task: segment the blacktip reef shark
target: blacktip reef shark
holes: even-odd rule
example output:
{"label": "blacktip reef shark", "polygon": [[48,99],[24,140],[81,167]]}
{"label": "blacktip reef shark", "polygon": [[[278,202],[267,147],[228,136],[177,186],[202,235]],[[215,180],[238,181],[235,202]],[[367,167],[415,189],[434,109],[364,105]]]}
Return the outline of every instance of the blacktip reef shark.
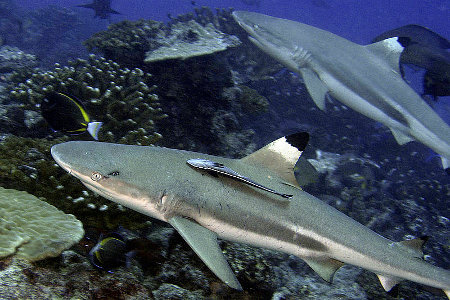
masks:
{"label": "blacktip reef shark", "polygon": [[315,103],[321,110],[325,110],[325,100],[328,93],[341,102],[356,111],[387,126],[393,134],[397,142],[401,145],[414,140],[420,141],[440,155],[444,169],[449,169],[450,151],[450,128],[401,77],[399,67],[400,54],[404,50],[397,37],[391,38],[365,46],[360,45],[321,29],[297,22],[246,11],[234,11],[233,17],[241,27],[249,33],[249,39],[262,50],[295,72],[301,74],[308,91]]}
{"label": "blacktip reef shark", "polygon": [[425,263],[421,249],[424,239],[418,239],[397,243],[385,238],[299,188],[296,182],[293,169],[309,138],[308,133],[297,133],[277,140],[241,159],[230,159],[193,152],[159,147],[139,146],[83,141],[73,141],[55,145],[51,150],[52,156],[61,167],[77,178],[89,189],[108,199],[146,215],[169,223],[174,227],[215,275],[232,288],[242,290],[241,286],[218,245],[217,238],[275,250],[294,255],[302,259],[325,280],[330,282],[335,272],[344,264],[350,264],[367,269],[377,274],[384,288],[388,290],[403,279],[450,291],[450,271]]}

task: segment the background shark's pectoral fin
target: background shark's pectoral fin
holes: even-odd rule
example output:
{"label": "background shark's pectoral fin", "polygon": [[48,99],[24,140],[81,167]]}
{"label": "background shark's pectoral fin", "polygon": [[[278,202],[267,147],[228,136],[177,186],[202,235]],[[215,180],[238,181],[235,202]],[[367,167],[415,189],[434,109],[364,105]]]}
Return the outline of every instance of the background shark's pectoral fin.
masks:
{"label": "background shark's pectoral fin", "polygon": [[397,130],[390,128],[392,129],[390,129],[395,139],[399,145],[403,145],[409,142],[413,141],[415,140],[411,137]]}
{"label": "background shark's pectoral fin", "polygon": [[389,292],[394,286],[398,284],[401,280],[395,277],[391,277],[378,274],[377,275],[385,291]]}
{"label": "background shark's pectoral fin", "polygon": [[228,264],[217,242],[217,235],[213,232],[193,221],[180,216],[176,216],[169,219],[169,223],[175,228],[194,251],[216,276],[220,278],[224,282],[231,287],[238,290],[242,290],[242,288],[234,273]]}
{"label": "background shark's pectoral fin", "polygon": [[325,110],[325,103],[326,95],[328,91],[328,88],[312,70],[308,68],[301,68],[300,71],[301,74],[308,91],[316,105],[322,110]]}
{"label": "background shark's pectoral fin", "polygon": [[398,37],[393,37],[365,46],[368,50],[374,53],[379,57],[388,62],[391,67],[396,73],[401,74],[400,69],[400,56],[404,48],[398,41]]}
{"label": "background shark's pectoral fin", "polygon": [[320,276],[327,282],[331,282],[335,273],[338,269],[344,265],[344,263],[340,261],[331,258],[325,259],[310,259],[312,258],[305,259],[303,258],[304,261]]}

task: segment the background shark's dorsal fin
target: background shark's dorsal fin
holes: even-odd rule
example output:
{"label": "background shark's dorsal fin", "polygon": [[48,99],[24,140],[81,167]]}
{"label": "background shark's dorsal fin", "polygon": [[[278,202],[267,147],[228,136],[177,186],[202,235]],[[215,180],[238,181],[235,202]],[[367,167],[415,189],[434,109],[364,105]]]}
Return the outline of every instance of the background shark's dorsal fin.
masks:
{"label": "background shark's dorsal fin", "polygon": [[393,37],[365,46],[369,50],[388,62],[392,69],[400,75],[401,74],[400,69],[400,56],[404,48],[398,40],[398,37]]}
{"label": "background shark's dorsal fin", "polygon": [[283,137],[270,143],[264,147],[249,155],[240,160],[244,162],[253,164],[262,165],[274,172],[284,180],[289,183],[295,186],[299,186],[294,175],[294,169],[295,165],[309,141],[309,134],[305,132],[301,132]]}

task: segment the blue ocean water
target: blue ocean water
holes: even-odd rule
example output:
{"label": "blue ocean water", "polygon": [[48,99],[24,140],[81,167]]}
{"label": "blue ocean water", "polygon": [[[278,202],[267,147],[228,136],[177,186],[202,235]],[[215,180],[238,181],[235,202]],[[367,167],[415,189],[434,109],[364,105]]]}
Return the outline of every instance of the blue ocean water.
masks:
{"label": "blue ocean water", "polygon": [[[164,146],[238,157],[279,137],[298,129],[310,131],[314,151],[308,157],[322,163],[321,183],[310,186],[306,190],[382,235],[396,241],[427,235],[432,237],[426,247],[427,261],[448,269],[450,262],[448,244],[450,217],[449,177],[441,170],[439,158],[425,146],[416,142],[399,147],[387,128],[341,106],[335,100],[326,114],[319,111],[308,97],[300,77],[278,65],[256,79],[231,76],[228,68],[207,59],[191,63],[187,60],[178,65],[170,62],[150,66],[144,70],[164,79],[164,68],[180,76],[166,79],[170,87],[164,87],[164,80],[158,82],[162,99],[167,100],[170,113],[180,117],[160,126],[170,128],[163,133]],[[88,53],[82,41],[120,21],[145,19],[168,22],[180,14],[191,13],[202,6],[252,11],[308,24],[331,32],[360,44],[365,44],[382,32],[408,24],[421,24],[446,38],[450,37],[450,2],[446,0],[421,1],[417,0],[360,0],[231,0],[227,1],[177,0],[112,0],[112,8],[120,13],[107,20],[95,19],[93,11],[76,5],[89,4],[90,0],[45,0],[37,1],[15,0],[15,11],[10,20],[17,23],[17,16],[46,17],[35,32],[39,39],[32,35],[33,27],[26,23],[29,40],[19,41],[3,32],[5,41],[37,56],[41,61],[42,70],[53,70],[55,63],[65,64],[67,59],[86,58]],[[226,245],[228,254],[236,260],[232,267],[240,270],[239,278],[249,290],[241,294],[224,290],[216,278],[198,261],[196,268],[190,265],[193,255],[189,248],[158,222],[144,228],[137,226],[130,235],[146,235],[163,244],[167,252],[162,260],[163,271],[155,271],[144,264],[135,268],[134,273],[124,267],[112,275],[90,270],[86,251],[79,250],[87,245],[76,245],[69,254],[39,265],[42,269],[23,267],[30,278],[30,287],[37,280],[41,286],[50,286],[45,274],[47,266],[55,265],[52,277],[62,276],[64,266],[80,276],[68,283],[61,279],[58,286],[69,296],[76,296],[73,291],[82,291],[94,298],[125,298],[139,292],[140,298],[150,295],[158,299],[166,299],[175,294],[194,297],[193,291],[200,289],[219,298],[297,299],[310,298],[391,299],[395,297],[385,293],[372,273],[346,268],[335,285],[328,285],[296,258]],[[32,189],[23,184],[24,190],[37,192],[41,196],[73,200],[85,197],[89,199],[77,201],[68,211],[88,222],[102,215],[109,202],[80,189],[81,184],[76,180],[66,184],[74,189],[57,190],[57,195],[42,194],[40,188]],[[270,101],[270,110],[261,116],[247,115],[218,101],[236,101],[234,94],[237,85],[223,91],[214,87],[222,88],[233,81],[249,86]],[[2,123],[3,128],[18,128],[12,135],[54,140],[51,129],[32,131],[13,123]],[[401,298],[442,299],[414,284],[406,283]],[[406,68],[407,82],[420,94],[422,89],[422,72],[414,68]],[[450,97],[441,97],[432,107],[450,125]],[[21,185],[2,173],[1,186],[20,189]],[[2,90],[0,103],[6,112],[13,101],[8,100],[9,91]],[[95,223],[95,231],[106,232],[114,221],[108,220],[101,226]],[[238,71],[245,74],[231,54],[226,54]],[[223,112],[203,121],[200,116],[208,115],[214,110]],[[65,138],[93,140],[89,134]],[[108,114],[122,110],[121,105],[108,108]],[[160,287],[161,282],[182,286],[183,290],[168,286]],[[32,170],[36,165],[25,163],[19,169]],[[9,262],[0,265],[0,288],[2,288],[2,272]],[[24,114],[15,107],[7,117]],[[115,215],[111,219],[118,218],[121,226],[128,226],[127,222]],[[92,210],[86,218],[82,206]],[[157,234],[145,232],[155,225]],[[91,291],[83,285],[86,281],[93,285]],[[200,104],[193,109],[188,104],[196,101]],[[1,140],[12,132],[0,132]],[[37,154],[30,150],[27,158]],[[128,280],[129,286],[119,285]],[[172,104],[177,97],[181,103]],[[41,42],[33,46],[33,39]],[[208,85],[198,87],[197,82]],[[50,184],[43,179],[41,185]],[[255,47],[254,52],[263,56]]]}

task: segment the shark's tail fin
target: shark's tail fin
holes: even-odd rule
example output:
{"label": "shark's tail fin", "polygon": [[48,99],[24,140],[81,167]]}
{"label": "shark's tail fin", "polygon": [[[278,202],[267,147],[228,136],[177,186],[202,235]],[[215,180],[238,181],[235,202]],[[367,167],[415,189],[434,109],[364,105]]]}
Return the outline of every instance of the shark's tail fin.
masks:
{"label": "shark's tail fin", "polygon": [[[309,134],[305,132],[300,132],[293,134],[281,138],[274,141],[253,153],[241,159],[247,163],[252,163],[265,166],[273,172],[277,174],[288,183],[298,187],[299,183],[294,175],[294,166],[298,172],[302,172],[304,169],[308,169],[309,162],[305,160],[299,160],[299,158],[309,142]],[[316,171],[311,165],[309,171]]]}

